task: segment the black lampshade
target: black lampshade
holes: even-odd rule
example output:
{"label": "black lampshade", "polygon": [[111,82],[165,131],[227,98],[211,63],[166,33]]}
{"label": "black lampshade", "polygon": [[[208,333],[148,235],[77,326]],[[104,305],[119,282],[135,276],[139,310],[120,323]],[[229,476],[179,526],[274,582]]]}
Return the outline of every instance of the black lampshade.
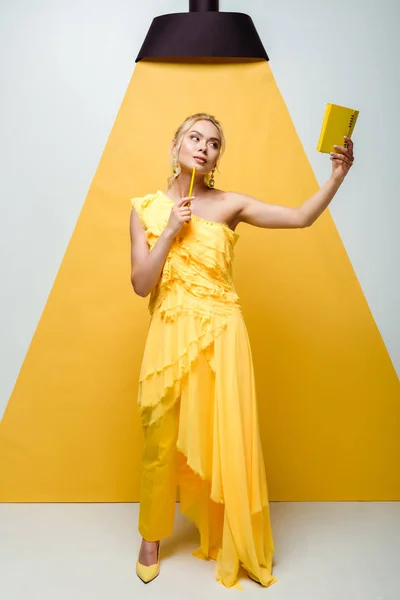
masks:
{"label": "black lampshade", "polygon": [[218,12],[219,5],[217,0],[190,0],[190,12],[162,15],[154,18],[135,62],[145,58],[179,57],[250,58],[269,59],[250,16],[242,13]]}

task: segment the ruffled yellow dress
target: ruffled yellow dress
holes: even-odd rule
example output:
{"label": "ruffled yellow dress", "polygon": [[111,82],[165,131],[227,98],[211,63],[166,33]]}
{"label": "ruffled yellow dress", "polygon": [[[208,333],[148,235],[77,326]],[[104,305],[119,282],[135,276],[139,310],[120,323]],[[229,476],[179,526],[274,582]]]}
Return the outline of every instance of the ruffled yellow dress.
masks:
{"label": "ruffled yellow dress", "polygon": [[[264,461],[260,441],[253,366],[249,339],[232,277],[234,247],[239,237],[227,224],[208,221],[192,214],[191,222],[184,225],[173,241],[159,281],[150,296],[149,307],[151,318],[139,379],[138,402],[143,425],[152,424],[180,399],[179,433],[177,443],[179,462],[180,511],[195,523],[200,535],[200,547],[192,553],[199,558],[216,560],[216,578],[223,585],[243,589],[238,582],[239,567],[243,567],[250,577],[267,587],[278,580],[272,575],[272,560],[274,545],[271,529]],[[142,221],[151,250],[167,224],[173,202],[163,191],[130,200]]]}

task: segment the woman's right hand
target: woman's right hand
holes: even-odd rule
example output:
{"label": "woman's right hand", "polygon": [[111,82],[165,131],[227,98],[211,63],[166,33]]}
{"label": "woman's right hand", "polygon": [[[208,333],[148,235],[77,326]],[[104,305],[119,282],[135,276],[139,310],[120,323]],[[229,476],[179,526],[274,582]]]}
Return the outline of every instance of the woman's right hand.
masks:
{"label": "woman's right hand", "polygon": [[185,222],[190,222],[191,218],[191,210],[187,204],[195,197],[193,196],[189,197],[180,198],[174,205],[171,210],[170,216],[166,227],[172,234],[175,237],[182,227]]}

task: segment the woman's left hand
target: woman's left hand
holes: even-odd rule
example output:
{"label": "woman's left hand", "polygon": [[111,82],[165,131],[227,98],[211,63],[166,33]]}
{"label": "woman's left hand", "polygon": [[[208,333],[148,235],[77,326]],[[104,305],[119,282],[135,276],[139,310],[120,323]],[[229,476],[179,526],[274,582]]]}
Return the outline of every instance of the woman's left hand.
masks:
{"label": "woman's left hand", "polygon": [[354,157],[353,153],[354,145],[352,140],[346,136],[343,136],[346,142],[348,147],[334,145],[335,151],[330,153],[330,158],[332,162],[332,176],[342,178],[342,179],[346,176],[354,162]]}

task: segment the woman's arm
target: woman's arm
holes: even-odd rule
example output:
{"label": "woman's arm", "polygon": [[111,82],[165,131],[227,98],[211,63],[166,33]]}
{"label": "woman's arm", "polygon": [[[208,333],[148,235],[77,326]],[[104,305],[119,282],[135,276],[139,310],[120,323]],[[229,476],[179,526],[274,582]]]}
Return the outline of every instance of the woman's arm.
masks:
{"label": "woman's arm", "polygon": [[354,161],[352,140],[348,139],[349,148],[337,146],[338,153],[331,154],[332,166],[332,174],[329,180],[320,188],[316,194],[307,200],[299,207],[294,208],[265,203],[252,197],[240,194],[232,194],[232,200],[238,205],[237,218],[238,222],[242,221],[258,227],[271,228],[303,228],[311,226],[328,206],[339,188]]}
{"label": "woman's arm", "polygon": [[131,256],[131,280],[134,290],[139,296],[146,297],[152,290],[158,282],[172,243],[176,235],[191,218],[191,212],[186,203],[194,197],[183,197],[176,202],[172,208],[167,224],[150,252],[147,241],[146,234],[139,217],[134,208],[132,208],[130,220]]}
{"label": "woman's arm", "polygon": [[145,298],[151,291],[158,281],[175,235],[170,228],[165,228],[150,252],[144,228],[134,208],[132,208],[130,220],[131,256],[131,280],[135,293]]}
{"label": "woman's arm", "polygon": [[235,195],[241,197],[236,199],[241,204],[241,209],[238,214],[238,220],[258,227],[267,228],[302,228],[309,227],[322,213],[330,203],[336,193],[342,182],[337,178],[331,177],[318,191],[316,194],[307,200],[299,207],[294,208],[285,206],[266,203],[252,197],[243,195]]}

